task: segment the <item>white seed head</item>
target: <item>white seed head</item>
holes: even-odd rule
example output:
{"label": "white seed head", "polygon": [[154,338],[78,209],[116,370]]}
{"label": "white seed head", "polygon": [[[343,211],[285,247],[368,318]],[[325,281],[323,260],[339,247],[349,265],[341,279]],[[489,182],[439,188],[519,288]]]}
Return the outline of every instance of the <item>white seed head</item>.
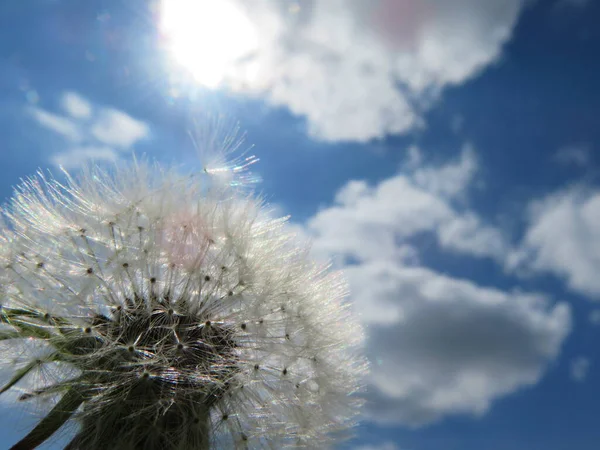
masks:
{"label": "white seed head", "polygon": [[285,219],[270,219],[261,201],[234,188],[211,189],[208,174],[188,176],[143,163],[106,171],[93,166],[76,180],[67,175],[66,183],[40,175],[20,184],[0,220],[0,340],[15,342],[22,340],[39,342],[45,352],[32,352],[29,361],[21,359],[8,386],[52,366],[54,376],[21,398],[62,395],[58,405],[28,438],[42,440],[71,416],[81,425],[69,449],[154,449],[237,448],[326,447],[353,425],[361,402],[355,395],[367,368],[361,350],[364,334],[345,300],[346,287],[341,276],[313,263],[285,229]]}

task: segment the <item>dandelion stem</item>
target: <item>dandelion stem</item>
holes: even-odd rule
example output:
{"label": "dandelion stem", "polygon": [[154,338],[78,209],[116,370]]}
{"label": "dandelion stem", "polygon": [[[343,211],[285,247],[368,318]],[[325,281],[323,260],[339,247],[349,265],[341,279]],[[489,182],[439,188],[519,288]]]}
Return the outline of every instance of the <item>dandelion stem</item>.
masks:
{"label": "dandelion stem", "polygon": [[12,378],[11,378],[9,382],[0,389],[0,394],[5,392],[17,383],[26,375],[32,370],[42,363],[38,360],[33,360],[28,364],[24,367],[16,371]]}
{"label": "dandelion stem", "polygon": [[50,412],[29,434],[16,444],[9,450],[32,450],[45,441],[61,427],[74,413],[85,399],[78,393],[76,389],[72,389],[67,392]]}

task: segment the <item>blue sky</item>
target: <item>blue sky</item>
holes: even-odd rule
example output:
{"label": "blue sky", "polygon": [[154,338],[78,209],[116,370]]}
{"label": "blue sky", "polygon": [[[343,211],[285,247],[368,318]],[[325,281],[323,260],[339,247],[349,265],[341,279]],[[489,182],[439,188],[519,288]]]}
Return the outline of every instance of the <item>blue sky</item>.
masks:
{"label": "blue sky", "polygon": [[[246,144],[261,159],[256,169],[263,181],[256,186],[281,213],[290,214],[298,234],[312,239],[315,258],[331,258],[346,272],[354,303],[366,327],[371,367],[364,419],[348,449],[373,450],[585,450],[598,448],[600,307],[600,157],[600,59],[600,6],[596,0],[381,0],[370,2],[358,0],[230,0],[227,7],[186,8],[170,28],[160,3],[137,0],[13,0],[0,3],[0,198],[7,201],[15,184],[40,168],[76,170],[88,161],[127,161],[133,153],[190,169],[202,165],[187,132],[200,131],[208,116],[224,115],[246,132]],[[1,403],[0,448],[8,448],[33,422],[26,411]],[[179,40],[189,22],[196,25]],[[45,448],[62,448],[58,440]]]}

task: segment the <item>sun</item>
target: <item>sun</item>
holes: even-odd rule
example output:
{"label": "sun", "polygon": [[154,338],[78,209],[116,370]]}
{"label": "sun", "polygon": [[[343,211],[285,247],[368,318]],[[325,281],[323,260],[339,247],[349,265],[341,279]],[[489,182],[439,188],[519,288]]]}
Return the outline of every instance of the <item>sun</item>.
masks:
{"label": "sun", "polygon": [[226,75],[234,68],[236,61],[252,53],[257,48],[257,35],[255,27],[243,11],[230,0],[161,0],[160,27],[173,57],[177,62],[189,70],[199,83],[209,88],[218,87]]}

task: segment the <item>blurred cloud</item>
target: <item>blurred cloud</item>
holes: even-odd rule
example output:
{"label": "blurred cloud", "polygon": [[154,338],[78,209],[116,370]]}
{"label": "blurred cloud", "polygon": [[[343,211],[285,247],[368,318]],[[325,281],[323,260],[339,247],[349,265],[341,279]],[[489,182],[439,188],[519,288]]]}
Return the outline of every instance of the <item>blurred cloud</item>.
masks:
{"label": "blurred cloud", "polygon": [[68,91],[60,95],[60,106],[69,117],[54,113],[38,107],[27,107],[30,116],[43,128],[57,135],[63,139],[63,149],[50,155],[49,160],[55,165],[70,169],[80,167],[89,161],[117,161],[122,153],[129,150],[138,142],[149,137],[150,129],[147,124],[117,109],[93,105],[86,99],[76,92]]}
{"label": "blurred cloud", "polygon": [[354,446],[353,450],[400,450],[398,446],[391,442],[384,442],[386,443],[378,444],[373,444],[355,447]]}
{"label": "blurred cloud", "polygon": [[148,136],[149,134],[149,127],[144,123],[133,118],[124,112],[110,108],[105,108],[98,112],[97,118],[91,128],[91,134],[100,142],[117,147],[126,148],[130,147],[136,142]]}
{"label": "blurred cloud", "polygon": [[92,113],[92,105],[85,99],[78,94],[74,92],[65,92],[61,99],[61,105],[64,110],[72,117],[76,119],[84,119],[90,117]]}
{"label": "blurred cloud", "polygon": [[451,164],[447,164],[440,167],[422,167],[417,169],[412,175],[415,184],[425,190],[435,195],[448,199],[460,196],[465,193],[475,174],[477,169],[477,163],[474,151],[470,146],[465,146],[460,159],[456,162]]}
{"label": "blurred cloud", "polygon": [[98,162],[103,161],[114,162],[119,159],[119,154],[113,149],[109,147],[104,147],[86,146],[84,147],[74,147],[66,151],[57,153],[51,156],[50,161],[56,166],[62,167],[66,169],[72,169],[81,167],[89,161],[94,161]]}
{"label": "blurred cloud", "polygon": [[551,273],[564,279],[571,290],[595,298],[600,297],[600,236],[600,191],[586,189],[582,187],[576,187],[557,192],[531,204],[529,221],[525,236],[520,246],[509,259],[509,267],[516,271],[526,270],[530,271]]}
{"label": "blurred cloud", "polygon": [[591,311],[589,315],[589,321],[594,325],[600,325],[600,309],[596,309],[596,310]]}
{"label": "blurred cloud", "polygon": [[587,165],[590,161],[590,146],[586,145],[573,145],[571,146],[563,147],[556,152],[553,159],[558,163],[568,165],[573,165],[583,167]]}
{"label": "blurred cloud", "polygon": [[424,233],[436,236],[441,249],[479,258],[492,258],[502,265],[511,250],[501,231],[487,224],[466,206],[469,190],[477,176],[478,165],[474,149],[466,145],[459,158],[441,165],[428,165],[413,155],[421,153],[415,149],[408,159],[410,168],[373,186],[361,180],[350,181],[337,194],[334,205],[320,211],[306,223],[306,232],[313,238],[313,251],[322,257],[337,257],[348,279],[354,306],[368,326],[368,350],[373,366],[368,392],[368,416],[378,422],[420,426],[453,414],[483,415],[490,408],[494,400],[536,383],[559,353],[563,342],[571,328],[570,307],[564,303],[556,304],[541,294],[502,290],[480,286],[469,280],[454,278],[420,265],[420,250],[411,239]]}
{"label": "blurred cloud", "polygon": [[501,231],[495,227],[483,224],[480,218],[472,212],[466,212],[451,219],[444,223],[438,228],[437,233],[440,244],[445,248],[478,257],[491,257],[498,261],[506,257],[508,251],[508,244],[505,237]]}
{"label": "blurred cloud", "polygon": [[570,366],[570,375],[572,380],[576,382],[582,382],[586,380],[588,375],[591,362],[588,358],[580,356],[572,360]]}
{"label": "blurred cloud", "polygon": [[421,115],[445,87],[463,83],[500,58],[503,45],[510,39],[526,0],[483,1],[479,0],[421,0],[377,0],[370,2],[359,0],[313,0],[282,2],[274,0],[257,0],[249,3],[238,0],[231,0],[248,18],[256,33],[256,45],[227,72],[224,83],[235,91],[249,95],[265,97],[271,104],[287,107],[292,113],[306,118],[310,135],[328,141],[365,141],[407,131],[422,125]]}
{"label": "blurred cloud", "polygon": [[81,141],[83,136],[78,124],[69,118],[56,114],[51,113],[38,107],[28,107],[28,111],[36,122],[43,127],[61,136],[69,141],[76,142]]}

